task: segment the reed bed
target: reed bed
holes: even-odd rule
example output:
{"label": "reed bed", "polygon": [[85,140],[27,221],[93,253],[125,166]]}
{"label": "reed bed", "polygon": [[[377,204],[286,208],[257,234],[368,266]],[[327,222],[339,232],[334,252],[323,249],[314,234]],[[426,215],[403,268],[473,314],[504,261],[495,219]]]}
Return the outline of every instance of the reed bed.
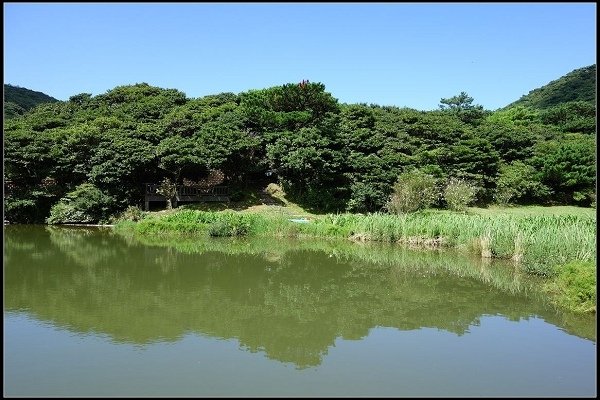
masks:
{"label": "reed bed", "polygon": [[297,223],[284,216],[242,212],[216,212],[192,210],[183,210],[169,215],[148,217],[136,223],[126,222],[117,224],[117,229],[134,231],[141,234],[202,234],[209,235],[223,227],[224,234],[216,234],[212,236],[312,237],[331,238],[345,238],[357,241],[369,241],[401,244],[424,247],[453,247],[486,258],[508,259],[522,266],[527,272],[544,276],[551,276],[557,273],[556,267],[572,261],[596,262],[596,218],[583,215],[513,215],[509,214],[487,215],[428,211],[404,215],[395,215],[379,213],[367,214],[329,214],[315,217],[307,223]]}

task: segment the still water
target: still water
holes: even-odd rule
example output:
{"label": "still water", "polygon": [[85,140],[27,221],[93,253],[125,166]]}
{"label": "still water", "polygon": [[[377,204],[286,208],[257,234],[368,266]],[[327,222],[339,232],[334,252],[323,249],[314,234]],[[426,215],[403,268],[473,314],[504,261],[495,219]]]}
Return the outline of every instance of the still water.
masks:
{"label": "still water", "polygon": [[270,240],[179,239],[170,242],[164,238],[137,240],[116,235],[109,229],[14,225],[4,227],[4,396],[596,396],[596,316],[580,316],[555,310],[538,293],[535,282],[509,264],[487,264],[454,252],[422,251],[342,242]]}

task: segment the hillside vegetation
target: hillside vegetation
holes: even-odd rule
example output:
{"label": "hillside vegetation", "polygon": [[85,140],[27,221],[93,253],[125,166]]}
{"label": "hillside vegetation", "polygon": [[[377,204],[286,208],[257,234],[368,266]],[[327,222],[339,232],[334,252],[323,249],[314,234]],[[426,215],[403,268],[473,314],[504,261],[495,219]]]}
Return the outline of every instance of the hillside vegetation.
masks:
{"label": "hillside vegetation", "polygon": [[5,118],[13,118],[19,115],[22,115],[29,110],[42,103],[48,103],[57,102],[60,101],[44,93],[8,84],[4,84],[4,114]]}
{"label": "hillside vegetation", "polygon": [[578,101],[595,104],[596,100],[596,64],[586,67],[577,69],[539,88],[533,90],[516,101],[504,108],[509,108],[515,106],[524,106],[539,109],[547,109],[564,103]]}
{"label": "hillside vegetation", "polygon": [[361,213],[380,212],[405,213],[428,207],[464,210],[467,205],[514,204],[595,206],[596,171],[595,104],[580,101],[564,103],[542,110],[520,105],[494,112],[485,110],[466,93],[440,99],[440,110],[427,111],[371,104],[341,104],[322,84],[304,81],[269,88],[189,98],[180,90],[155,87],[144,83],[120,86],[96,96],[86,93],[72,96],[68,101],[40,104],[21,117],[5,121],[4,138],[5,193],[5,218],[12,222],[102,222],[130,207],[143,205],[145,182],[168,182],[191,186],[214,182],[230,185],[232,201],[243,201],[247,193],[258,193],[270,183],[278,183],[289,200],[310,213],[339,212]]}

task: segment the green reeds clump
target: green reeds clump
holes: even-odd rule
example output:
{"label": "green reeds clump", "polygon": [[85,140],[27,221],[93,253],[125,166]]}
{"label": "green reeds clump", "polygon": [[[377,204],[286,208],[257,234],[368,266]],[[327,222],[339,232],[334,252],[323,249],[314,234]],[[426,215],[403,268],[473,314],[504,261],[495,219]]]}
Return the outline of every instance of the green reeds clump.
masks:
{"label": "green reeds clump", "polygon": [[[369,214],[331,214],[313,217],[308,223],[297,223],[284,216],[232,211],[214,212],[191,210],[183,210],[167,215],[150,215],[139,221],[121,221],[116,226],[117,230],[143,236],[162,235],[161,240],[165,240],[164,234],[183,235],[278,237],[291,237],[342,238],[364,241],[391,243],[422,247],[452,247],[460,249],[485,261],[491,258],[509,260],[521,271],[553,280],[567,269],[563,266],[573,262],[587,263],[596,266],[596,217],[584,215],[529,215],[509,214],[481,215],[428,210],[409,214],[395,215],[379,213]],[[578,290],[579,278],[562,279],[560,293]],[[569,294],[568,298],[585,302],[578,307],[585,308],[589,297]],[[578,269],[572,271],[571,275],[575,276],[584,270]]]}
{"label": "green reeds clump", "polygon": [[241,218],[232,219],[216,221],[209,225],[208,230],[208,234],[213,237],[221,237],[242,236],[246,236],[250,229],[250,222]]}
{"label": "green reeds clump", "polygon": [[596,312],[597,291],[596,272],[596,267],[594,263],[578,261],[574,261],[559,267],[556,278],[544,286],[546,290],[554,294],[555,303],[574,312]]}
{"label": "green reeds clump", "polygon": [[228,212],[213,212],[194,210],[182,210],[171,214],[160,216],[154,216],[148,217],[134,224],[128,223],[117,223],[117,230],[130,231],[141,234],[162,234],[166,233],[177,234],[199,234],[204,233],[214,236],[243,236],[263,229],[266,223],[263,216],[257,214]]}
{"label": "green reeds clump", "polygon": [[241,235],[291,237],[316,237],[349,238],[362,241],[372,241],[413,245],[457,247],[486,258],[511,259],[530,273],[545,276],[556,275],[556,266],[573,261],[596,262],[596,217],[580,215],[477,215],[438,211],[424,211],[410,214],[394,215],[381,213],[365,214],[331,214],[313,217],[308,223],[299,223],[291,221],[286,217],[234,211],[215,212],[192,210],[184,210],[162,216],[149,216],[133,224],[117,224],[123,228],[143,234],[164,233],[168,232],[185,234],[206,233],[216,236]]}

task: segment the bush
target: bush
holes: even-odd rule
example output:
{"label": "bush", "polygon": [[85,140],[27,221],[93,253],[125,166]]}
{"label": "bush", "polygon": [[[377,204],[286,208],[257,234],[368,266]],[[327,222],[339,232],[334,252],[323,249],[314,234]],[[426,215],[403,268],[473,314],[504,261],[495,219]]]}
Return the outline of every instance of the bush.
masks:
{"label": "bush", "polygon": [[103,193],[95,186],[89,183],[85,183],[76,187],[51,208],[50,215],[45,221],[49,224],[74,223],[94,223],[107,221],[114,206],[115,202],[113,198]]}
{"label": "bush", "polygon": [[550,189],[540,182],[540,177],[533,167],[520,161],[515,161],[507,165],[500,166],[500,175],[498,179],[496,192],[494,196],[497,203],[503,205],[538,200],[545,200],[550,194]]}
{"label": "bush", "polygon": [[265,189],[264,190],[265,193],[273,197],[280,198],[285,196],[285,194],[281,186],[275,183],[269,183]]}
{"label": "bush", "polygon": [[[39,206],[36,201],[32,199],[21,199],[5,198],[4,207],[4,219],[12,223],[18,222],[19,223],[31,223],[40,222],[40,218],[35,218],[38,217]],[[45,216],[41,216],[41,220],[43,220]]]}
{"label": "bush", "polygon": [[432,176],[420,170],[413,170],[413,171],[402,173],[399,177],[393,188],[393,193],[387,205],[388,211],[398,214],[403,213],[408,213],[420,210],[431,206],[436,201],[439,196],[438,190],[436,186],[436,179]]}
{"label": "bush", "polygon": [[455,211],[465,211],[468,205],[472,204],[476,197],[477,189],[475,186],[461,179],[451,178],[450,180],[444,189],[443,196],[446,202],[448,209]]}
{"label": "bush", "polygon": [[576,312],[595,312],[597,295],[596,290],[596,265],[592,262],[574,261],[560,267],[558,275],[551,286],[558,296],[557,299],[558,304]]}
{"label": "bush", "polygon": [[350,197],[346,205],[346,211],[360,213],[376,211],[380,211],[385,204],[387,193],[383,193],[387,186],[387,185],[381,183],[367,182],[354,182],[350,187]]}
{"label": "bush", "polygon": [[243,236],[247,235],[250,227],[246,221],[238,220],[239,221],[231,220],[222,220],[212,223],[209,227],[208,232],[210,236],[215,237],[222,237]]}
{"label": "bush", "polygon": [[116,219],[116,221],[131,221],[135,222],[139,221],[143,219],[147,216],[147,213],[146,213],[138,207],[136,206],[129,206],[126,210],[121,213]]}

